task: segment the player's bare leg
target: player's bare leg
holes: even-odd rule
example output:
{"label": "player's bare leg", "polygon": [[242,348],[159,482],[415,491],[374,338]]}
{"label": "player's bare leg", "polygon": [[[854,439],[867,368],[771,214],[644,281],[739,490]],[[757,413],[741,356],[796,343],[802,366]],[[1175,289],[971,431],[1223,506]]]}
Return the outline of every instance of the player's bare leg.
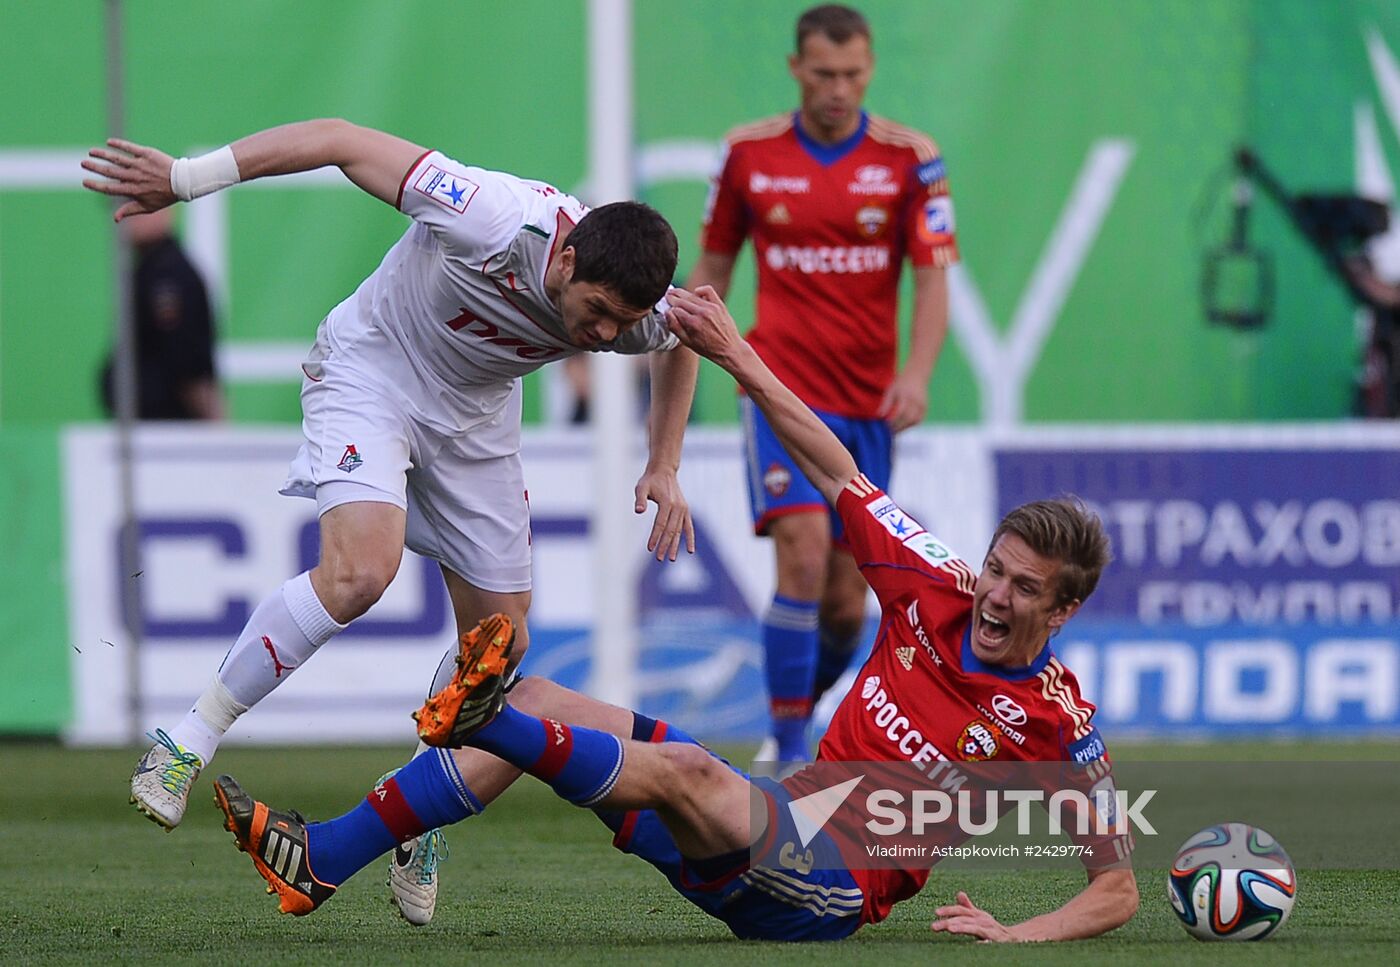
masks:
{"label": "player's bare leg", "polygon": [[[216,785],[216,801],[241,850],[251,854],[258,872],[282,899],[281,912],[305,915],[330,898],[341,883],[375,858],[399,845],[415,844],[413,851],[434,850],[433,836],[439,828],[480,812],[484,807],[460,775],[446,750],[434,749],[379,780],[363,802],[348,813],[327,823],[310,823],[294,811],[275,811],[243,791],[231,776],[220,776]],[[484,722],[504,704],[504,688],[514,630],[508,616],[492,615],[461,638],[452,678],[442,692],[432,697],[419,714],[421,732],[441,745],[475,716]],[[436,898],[436,861],[431,862],[434,885],[426,907],[406,903],[405,917],[416,924],[430,921]]]}
{"label": "player's bare leg", "polygon": [[860,633],[863,626],[868,586],[849,550],[833,546],[828,555],[827,577],[819,609],[819,649],[812,697],[815,704],[845,672],[860,641]]}
{"label": "player's bare leg", "polygon": [[[325,823],[308,823],[297,812],[274,810],[242,791],[231,777],[220,777],[217,801],[241,848],[252,854],[259,873],[282,898],[283,912],[309,913],[330,897],[341,883],[399,843],[412,842],[428,827],[451,824],[481,811],[523,773],[521,768],[476,749],[433,749],[378,784],[356,808]],[[700,860],[746,848],[751,836],[763,833],[749,829],[747,783],[678,730],[618,707],[599,702],[544,679],[535,677],[520,680],[508,695],[517,714],[557,716],[570,721],[583,746],[595,746],[603,736],[612,751],[628,748],[628,763],[608,797],[598,803],[600,809],[654,808],[671,829],[683,854]],[[502,656],[512,630],[507,619],[491,618],[466,636],[459,653],[463,660],[454,683],[472,694],[450,693],[457,709],[465,698],[493,710],[503,697],[505,661]],[[442,709],[449,696],[438,695],[429,702]],[[539,718],[530,718],[539,732],[545,726]],[[269,816],[276,831],[265,836]],[[644,734],[650,741],[626,741]]]}
{"label": "player's bare leg", "polygon": [[[464,640],[463,657],[452,685],[428,701],[418,714],[420,736],[433,743],[465,743],[484,750],[547,782],[560,796],[582,807],[611,811],[654,809],[673,835],[681,854],[691,859],[706,859],[748,848],[761,831],[752,829],[749,782],[697,744],[644,742],[622,738],[613,732],[531,715],[512,704],[506,706],[496,650],[477,642],[469,649]],[[557,711],[549,699],[567,691],[532,678],[516,687],[522,705],[550,704],[551,717]],[[620,731],[625,711],[579,697],[568,705],[576,711],[592,710]],[[459,708],[455,725],[445,718]],[[494,630],[491,618],[482,627]]]}
{"label": "player's bare leg", "polygon": [[701,746],[687,743],[656,744],[626,741],[623,766],[615,790],[595,806],[599,809],[619,811],[653,808],[672,834],[680,853],[688,859],[702,860],[747,849],[765,832],[762,827],[754,829],[750,782]]}
{"label": "player's bare leg", "polygon": [[[412,841],[398,845],[391,855],[388,872],[388,881],[393,901],[403,918],[415,926],[427,925],[433,917],[439,884],[438,864],[449,855],[445,832],[434,828]],[[526,619],[531,600],[531,592],[493,592],[477,587],[444,565],[442,570],[460,636],[470,633],[483,618],[494,613],[504,613],[511,621],[515,633],[509,662],[513,669],[529,646]],[[475,750],[463,749],[456,753],[458,765],[476,796],[487,804],[519,776],[518,772],[499,760]],[[429,695],[437,693],[449,683],[456,668],[457,649],[454,645],[444,656],[431,683]],[[381,777],[380,784],[392,776],[392,772]],[[420,743],[418,754],[428,747]]]}
{"label": "player's bare leg", "polygon": [[392,503],[374,501],[357,501],[332,508],[320,517],[320,562],[311,572],[312,583],[328,612],[344,625],[363,615],[377,602],[394,578],[401,562],[407,513]]}
{"label": "player's bare leg", "polygon": [[[526,619],[532,600],[532,594],[529,590],[518,592],[496,592],[479,588],[444,566],[442,571],[452,605],[459,635],[467,633],[484,618],[495,613],[504,613],[511,619],[516,634],[511,653],[512,668],[519,663],[530,645]],[[450,678],[453,653],[449,652],[445,659]],[[434,685],[445,684],[445,678],[441,683],[435,678]]]}
{"label": "player's bare leg", "polygon": [[[519,680],[507,693],[511,706],[536,717],[548,716],[566,722],[605,732],[626,739],[633,734],[635,715],[633,711],[586,696],[542,677],[530,676]],[[471,747],[452,749],[452,756],[463,777],[484,805],[493,801],[523,774],[520,769],[501,759]]]}
{"label": "player's bare leg", "polygon": [[259,603],[212,680],[182,721],[167,733],[160,729],[154,734],[157,741],[142,758],[131,778],[131,801],[152,820],[170,830],[182,820],[192,786],[237,718],[275,689],[328,640],[376,602],[397,572],[402,551],[406,515],[398,506],[384,502],[357,501],[332,508],[320,518],[322,552],[320,563],[310,571],[291,579]]}
{"label": "player's bare leg", "polygon": [[818,605],[826,584],[827,559],[831,539],[830,524],[826,511],[788,513],[773,520],[768,529],[774,544],[777,570],[777,586],[773,603],[763,621],[762,634],[765,657],[765,675],[769,691],[772,744],[766,743],[758,758],[786,762],[805,761],[810,757],[806,734],[810,723],[817,654]]}

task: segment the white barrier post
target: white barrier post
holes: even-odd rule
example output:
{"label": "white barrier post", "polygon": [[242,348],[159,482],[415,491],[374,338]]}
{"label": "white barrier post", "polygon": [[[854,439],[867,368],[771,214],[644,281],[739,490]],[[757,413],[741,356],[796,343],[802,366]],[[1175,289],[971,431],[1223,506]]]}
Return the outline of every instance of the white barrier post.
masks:
{"label": "white barrier post", "polygon": [[[590,691],[598,698],[628,708],[636,704],[635,680],[638,657],[636,581],[637,552],[631,537],[637,410],[637,395],[630,358],[599,352],[591,357],[591,410],[595,443],[592,530],[594,565],[594,623]],[[633,171],[631,0],[591,0],[588,7],[589,161],[590,204],[597,205],[633,197]]]}

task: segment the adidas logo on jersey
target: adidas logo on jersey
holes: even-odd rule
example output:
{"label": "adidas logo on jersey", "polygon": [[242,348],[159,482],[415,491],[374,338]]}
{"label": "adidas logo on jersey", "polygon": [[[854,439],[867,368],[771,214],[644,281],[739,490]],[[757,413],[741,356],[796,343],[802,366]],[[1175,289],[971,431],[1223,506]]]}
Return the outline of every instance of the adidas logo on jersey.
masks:
{"label": "adidas logo on jersey", "polygon": [[904,646],[895,649],[895,654],[903,668],[907,671],[911,671],[913,667],[916,650],[913,646]]}

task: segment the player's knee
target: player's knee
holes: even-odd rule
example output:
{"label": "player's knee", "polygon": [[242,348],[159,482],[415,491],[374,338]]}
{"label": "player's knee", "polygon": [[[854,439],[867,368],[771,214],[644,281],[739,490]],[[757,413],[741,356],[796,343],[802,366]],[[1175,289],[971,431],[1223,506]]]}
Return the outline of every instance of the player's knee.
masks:
{"label": "player's knee", "polygon": [[831,539],[830,523],[824,514],[810,514],[802,513],[779,518],[768,528],[778,556],[816,556],[821,558],[824,571],[826,557],[830,551]]}
{"label": "player's knee", "polygon": [[814,600],[820,597],[826,580],[826,564],[824,552],[794,550],[777,555],[778,585],[781,593],[804,600]]}
{"label": "player's knee", "polygon": [[332,561],[324,561],[318,567],[324,580],[317,582],[319,590],[324,587],[323,604],[329,613],[338,621],[347,622],[364,614],[378,601],[396,574],[399,562],[397,558],[385,556],[377,559],[372,556],[362,559],[339,558]]}
{"label": "player's knee", "polygon": [[656,750],[667,765],[667,774],[662,782],[665,790],[671,799],[693,798],[699,792],[711,790],[721,777],[720,771],[727,768],[705,749],[689,742],[663,743]]}

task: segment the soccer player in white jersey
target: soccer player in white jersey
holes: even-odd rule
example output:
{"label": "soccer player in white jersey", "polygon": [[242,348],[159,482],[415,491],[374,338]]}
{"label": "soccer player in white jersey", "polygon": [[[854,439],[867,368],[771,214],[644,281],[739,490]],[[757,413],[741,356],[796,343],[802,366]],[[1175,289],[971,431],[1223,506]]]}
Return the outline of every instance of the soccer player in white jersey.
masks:
{"label": "soccer player in white jersey", "polygon": [[[321,560],[264,599],[185,718],[157,739],[132,774],[132,802],[155,822],[171,830],[183,817],[191,786],[234,721],[379,599],[397,571],[404,545],[439,561],[461,632],[495,611],[509,614],[523,635],[531,588],[528,508],[520,460],[520,377],[550,361],[587,351],[652,353],[653,383],[649,463],[635,490],[635,510],[658,505],[647,550],[674,561],[682,539],[693,552],[693,527],[677,478],[683,432],[694,390],[698,359],[669,333],[658,306],[674,274],[677,255],[676,235],[657,211],[631,201],[590,209],[550,185],[465,165],[393,135],[324,118],[260,131],[201,157],[175,159],[155,149],[115,139],[89,152],[85,188],[126,199],[115,218],[161,209],[248,180],[335,165],[360,189],[410,216],[414,221],[372,274],[322,321],[304,369],[302,398],[304,442],[281,492],[316,499],[320,523]],[[390,867],[400,909],[411,922],[426,923],[433,913],[440,832],[433,831]],[[430,690],[439,690],[451,677],[455,648],[446,655]]]}

